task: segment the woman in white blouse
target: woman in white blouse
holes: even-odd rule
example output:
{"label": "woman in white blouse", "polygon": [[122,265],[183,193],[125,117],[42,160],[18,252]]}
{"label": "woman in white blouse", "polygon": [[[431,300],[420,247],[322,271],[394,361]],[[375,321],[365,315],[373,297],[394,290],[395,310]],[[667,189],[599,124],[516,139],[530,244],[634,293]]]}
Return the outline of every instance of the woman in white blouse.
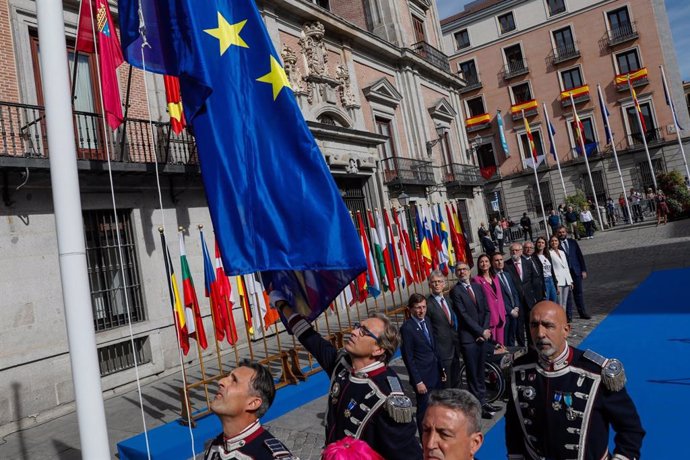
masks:
{"label": "woman in white blouse", "polygon": [[565,309],[568,297],[573,285],[573,281],[571,276],[566,254],[559,247],[560,242],[557,236],[553,235],[549,240],[549,254],[559,296],[559,304]]}
{"label": "woman in white blouse", "polygon": [[583,224],[585,228],[586,234],[586,239],[593,239],[594,228],[593,217],[589,207],[585,206],[583,210],[581,211],[580,215],[580,219]]}

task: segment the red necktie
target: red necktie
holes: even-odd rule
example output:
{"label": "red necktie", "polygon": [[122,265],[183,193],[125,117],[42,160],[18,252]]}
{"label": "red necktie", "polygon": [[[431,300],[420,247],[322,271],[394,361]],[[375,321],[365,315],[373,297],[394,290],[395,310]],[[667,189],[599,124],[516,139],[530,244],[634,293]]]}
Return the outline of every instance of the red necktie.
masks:
{"label": "red necktie", "polygon": [[475,304],[477,303],[476,298],[476,297],[470,284],[467,284],[466,287],[467,291]]}
{"label": "red necktie", "polygon": [[521,262],[516,262],[515,265],[519,278],[522,280],[522,273],[521,266]]}
{"label": "red necktie", "polygon": [[441,297],[441,305],[446,316],[450,325],[452,322],[449,309],[448,308],[447,304],[444,297]]}

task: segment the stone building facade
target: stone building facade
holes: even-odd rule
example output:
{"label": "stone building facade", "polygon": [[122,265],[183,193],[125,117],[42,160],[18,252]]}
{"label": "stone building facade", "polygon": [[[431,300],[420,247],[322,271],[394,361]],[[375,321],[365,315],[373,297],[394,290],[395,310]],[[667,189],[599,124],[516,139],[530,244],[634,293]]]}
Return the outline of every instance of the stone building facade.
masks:
{"label": "stone building facade", "polygon": [[[528,120],[539,155],[547,157],[537,170],[546,212],[564,202],[564,197],[582,189],[591,200],[594,195],[573,127],[574,118],[569,94],[573,92],[573,101],[584,126],[585,140],[595,190],[600,206],[609,195],[615,202],[623,191],[612,153],[612,145],[607,142],[596,87],[601,87],[620,161],[625,188],[647,189],[653,182],[627,80],[629,76],[640,103],[647,129],[644,134],[655,171],[685,170],[677,141],[671,112],[665,101],[660,68],[663,64],[685,138],[689,123],[664,0],[480,0],[467,5],[463,11],[442,21],[444,49],[451,59],[452,70],[460,73],[468,84],[462,91],[462,110],[467,132],[483,171],[492,175],[484,189],[487,202],[499,200],[499,213],[518,219],[525,211],[533,217],[541,216],[534,172],[528,164],[530,156],[523,114]],[[555,143],[563,173],[565,194],[550,146],[543,103],[555,130]],[[499,109],[504,120],[508,154],[503,151],[495,118]]]}

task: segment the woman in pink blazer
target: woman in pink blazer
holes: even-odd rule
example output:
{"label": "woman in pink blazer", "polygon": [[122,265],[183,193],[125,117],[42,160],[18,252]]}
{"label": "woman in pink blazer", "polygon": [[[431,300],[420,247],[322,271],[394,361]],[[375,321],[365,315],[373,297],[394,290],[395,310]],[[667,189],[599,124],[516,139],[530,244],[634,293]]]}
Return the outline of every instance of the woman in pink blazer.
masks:
{"label": "woman in pink blazer", "polygon": [[506,320],[506,311],[500,284],[492,269],[489,256],[482,254],[477,259],[478,274],[472,280],[481,285],[486,298],[490,312],[490,318],[489,327],[491,331],[491,337],[493,341],[505,346],[504,335],[504,331]]}

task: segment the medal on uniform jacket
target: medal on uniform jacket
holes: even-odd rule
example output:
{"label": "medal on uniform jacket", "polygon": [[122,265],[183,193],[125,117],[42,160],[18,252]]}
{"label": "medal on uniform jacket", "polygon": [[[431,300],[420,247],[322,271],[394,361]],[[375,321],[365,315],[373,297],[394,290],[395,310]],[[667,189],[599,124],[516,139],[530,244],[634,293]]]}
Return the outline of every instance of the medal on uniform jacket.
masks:
{"label": "medal on uniform jacket", "polygon": [[356,401],[353,399],[351,399],[347,406],[347,407],[344,412],[345,417],[348,418],[351,416],[351,411],[356,405]]}
{"label": "medal on uniform jacket", "polygon": [[534,387],[528,386],[523,388],[523,398],[529,401],[534,400],[536,396],[536,391]]}
{"label": "medal on uniform jacket", "polygon": [[561,392],[555,392],[554,395],[554,400],[552,404],[553,409],[557,411],[561,409],[562,406],[560,402],[562,400],[562,396]]}
{"label": "medal on uniform jacket", "polygon": [[576,416],[575,412],[572,407],[572,394],[570,393],[564,393],[563,396],[563,400],[567,408],[566,411],[566,418],[570,421],[575,420]]}

